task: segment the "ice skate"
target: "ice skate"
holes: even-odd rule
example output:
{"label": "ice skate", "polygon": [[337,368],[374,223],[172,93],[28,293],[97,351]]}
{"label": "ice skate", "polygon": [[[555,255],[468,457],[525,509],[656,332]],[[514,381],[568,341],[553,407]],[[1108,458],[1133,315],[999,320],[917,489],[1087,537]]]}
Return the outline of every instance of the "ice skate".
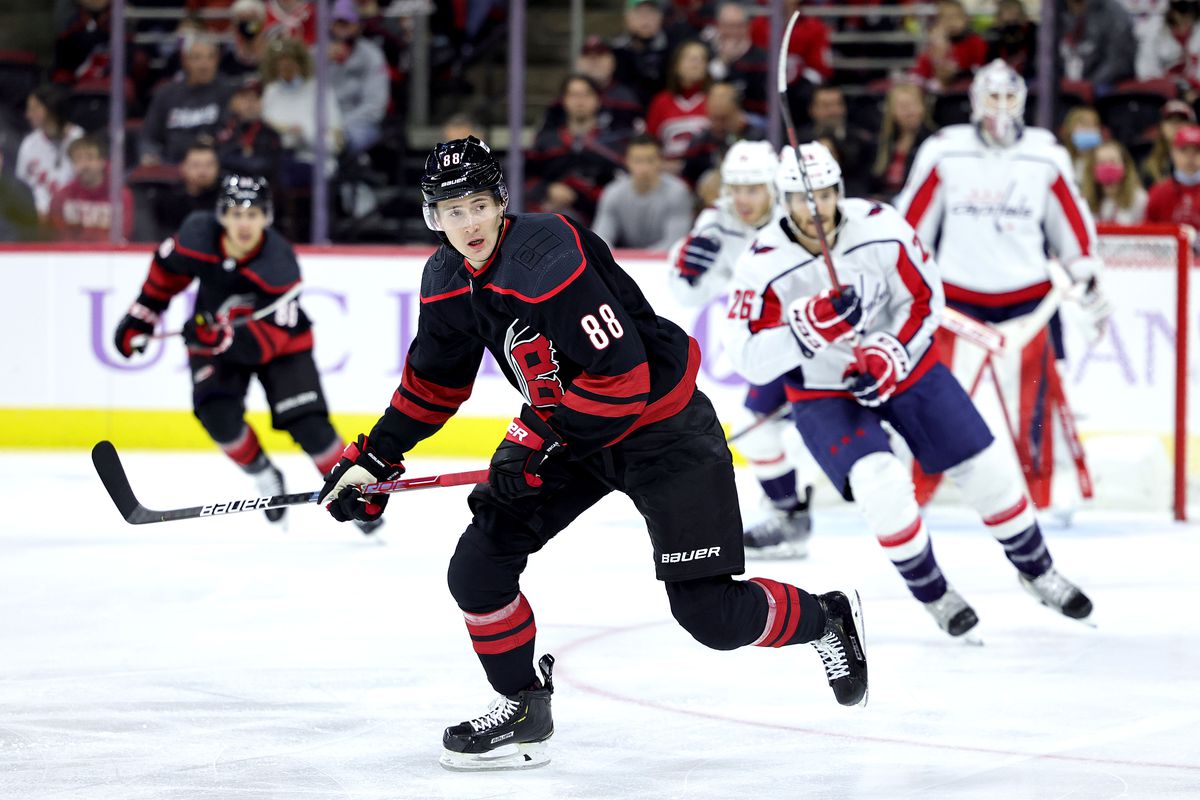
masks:
{"label": "ice skate", "polygon": [[[260,496],[268,497],[284,494],[286,490],[282,472],[273,464],[268,462],[267,466],[259,472],[253,474]],[[271,523],[280,525],[286,529],[286,507],[265,509],[264,514]]]}
{"label": "ice skate", "polygon": [[809,508],[813,487],[807,486],[804,491],[804,498],[795,509],[786,512],[774,508],[768,519],[745,530],[743,540],[747,558],[805,558],[808,554],[808,540],[811,536],[812,523]]}
{"label": "ice skate", "polygon": [[863,618],[858,591],[851,590],[846,593],[837,591],[819,595],[818,599],[827,616],[824,635],[810,643],[820,654],[829,684],[838,702],[844,706],[866,705],[868,690],[868,677],[865,647]]}
{"label": "ice skate", "polygon": [[503,770],[540,767],[548,763],[547,742],[554,732],[551,708],[553,655],[545,654],[538,662],[541,678],[537,687],[523,690],[513,695],[498,697],[484,715],[446,729],[443,738],[444,750],[439,762],[444,768],[455,771]]}
{"label": "ice skate", "polygon": [[1051,567],[1044,574],[1032,579],[1023,574],[1019,574],[1020,583],[1028,592],[1048,607],[1070,618],[1085,622],[1094,609],[1091,600],[1075,585]]}
{"label": "ice skate", "polygon": [[967,634],[978,624],[978,618],[973,608],[952,588],[947,586],[946,592],[939,599],[922,604],[933,617],[941,629],[953,637],[962,637],[962,641],[970,644],[981,645],[982,641],[976,636]]}

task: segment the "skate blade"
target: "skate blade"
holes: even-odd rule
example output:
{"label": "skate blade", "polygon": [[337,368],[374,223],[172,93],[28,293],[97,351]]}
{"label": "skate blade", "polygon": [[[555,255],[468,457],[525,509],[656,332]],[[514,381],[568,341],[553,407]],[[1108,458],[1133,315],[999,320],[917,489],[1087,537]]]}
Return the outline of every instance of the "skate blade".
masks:
{"label": "skate blade", "polygon": [[[865,626],[864,617],[861,606],[861,600],[857,590],[852,590],[846,594],[851,607],[852,617],[864,664],[866,664],[865,641]],[[856,706],[863,707],[867,705],[869,694],[869,672],[866,672],[866,685],[863,696]]]}
{"label": "skate blade", "polygon": [[972,632],[968,631],[957,637],[951,637],[956,641],[966,645],[976,647],[981,647],[985,645],[984,640]]}
{"label": "skate blade", "polygon": [[481,754],[467,754],[444,750],[439,760],[440,765],[449,771],[466,772],[530,769],[544,766],[550,762],[546,741],[509,745]]}

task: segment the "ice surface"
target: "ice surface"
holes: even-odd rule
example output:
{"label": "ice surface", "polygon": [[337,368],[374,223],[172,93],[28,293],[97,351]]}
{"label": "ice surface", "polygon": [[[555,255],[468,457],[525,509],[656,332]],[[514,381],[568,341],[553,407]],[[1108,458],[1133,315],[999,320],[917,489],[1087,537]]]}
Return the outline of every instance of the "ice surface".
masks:
{"label": "ice surface", "polygon": [[[393,497],[379,541],[368,540],[312,507],[295,509],[286,535],[268,526],[259,513],[135,527],[120,520],[82,453],[0,455],[0,798],[7,800],[224,800],[426,798],[1006,798],[1200,798],[1200,622],[1196,613],[1200,531],[1158,517],[1082,513],[1071,531],[1047,531],[1060,569],[1094,597],[1098,630],[1056,616],[1023,593],[999,548],[966,512],[937,508],[927,515],[938,555],[951,581],[979,611],[982,649],[952,643],[913,600],[848,506],[819,509],[808,561],[752,563],[748,573],[791,581],[813,591],[855,585],[863,596],[871,674],[870,704],[863,710],[836,706],[810,647],[709,652],[674,625],[653,571],[647,538],[628,500],[610,497],[532,559],[523,586],[538,616],[538,650],[558,656],[552,764],[540,770],[498,774],[450,774],[437,765],[442,727],[481,713],[492,698],[444,581],[444,568],[467,517],[462,487]],[[141,502],[157,508],[253,493],[252,484],[218,455],[126,454],[126,465]],[[293,492],[319,485],[306,461],[287,457],[283,463]],[[411,476],[477,464],[411,463]]]}

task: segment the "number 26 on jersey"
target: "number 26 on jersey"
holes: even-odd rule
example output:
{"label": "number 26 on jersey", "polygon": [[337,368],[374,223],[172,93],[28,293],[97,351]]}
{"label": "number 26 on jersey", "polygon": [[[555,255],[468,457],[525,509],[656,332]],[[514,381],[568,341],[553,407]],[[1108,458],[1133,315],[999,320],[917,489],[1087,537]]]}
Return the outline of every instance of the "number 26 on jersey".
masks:
{"label": "number 26 on jersey", "polygon": [[748,289],[738,289],[733,292],[728,313],[728,319],[737,319],[748,320],[752,318],[754,303],[756,296],[756,291]]}

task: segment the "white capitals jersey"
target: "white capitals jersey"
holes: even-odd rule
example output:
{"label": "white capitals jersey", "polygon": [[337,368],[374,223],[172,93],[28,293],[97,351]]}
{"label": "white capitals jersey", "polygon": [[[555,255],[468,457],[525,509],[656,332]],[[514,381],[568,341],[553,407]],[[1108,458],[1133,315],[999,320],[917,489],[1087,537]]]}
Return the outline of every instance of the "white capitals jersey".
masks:
{"label": "white capitals jersey", "polygon": [[[837,342],[810,358],[804,357],[799,343],[784,315],[792,301],[818,294],[831,286],[823,256],[814,255],[797,242],[785,219],[766,227],[737,262],[725,321],[724,345],[736,369],[753,384],[763,384],[787,373],[791,399],[845,392],[847,381],[843,373],[855,361],[850,341]],[[883,331],[895,336],[907,349],[915,378],[925,356],[937,357],[929,351],[944,303],[942,288],[935,263],[914,231],[892,206],[860,199],[846,199],[839,205],[844,222],[831,248],[831,257],[840,282],[854,287],[862,302],[861,334]]]}
{"label": "white capitals jersey", "polygon": [[[721,197],[713,205],[701,211],[687,236],[672,246],[668,252],[668,263],[671,267],[669,283],[675,298],[685,307],[700,307],[724,293],[732,277],[737,260],[761,230],[779,219],[778,207],[773,203],[771,215],[762,227],[745,224],[735,211],[729,198]],[[683,251],[689,240],[699,236],[719,242],[714,264],[692,285],[679,273]]]}
{"label": "white capitals jersey", "polygon": [[986,146],[973,125],[956,125],[945,128],[922,143],[903,191],[895,199],[896,206],[926,244],[934,249],[949,300],[998,307],[1039,299],[1050,290],[1046,248],[1070,271],[1073,260],[1096,253],[1096,234],[1093,216],[1078,192],[1069,155],[1046,129],[1028,128],[1010,148]]}

